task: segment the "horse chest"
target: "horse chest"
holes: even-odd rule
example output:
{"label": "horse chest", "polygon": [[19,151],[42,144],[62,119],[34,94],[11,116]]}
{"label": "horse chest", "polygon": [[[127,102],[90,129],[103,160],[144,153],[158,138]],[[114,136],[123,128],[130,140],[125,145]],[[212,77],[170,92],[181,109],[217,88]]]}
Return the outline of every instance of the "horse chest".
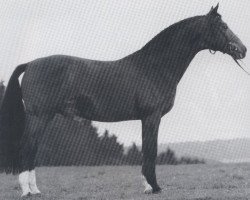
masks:
{"label": "horse chest", "polygon": [[176,95],[176,88],[171,88],[173,89],[169,90],[169,92],[165,100],[163,106],[164,104],[162,115],[163,116],[167,113],[173,108]]}

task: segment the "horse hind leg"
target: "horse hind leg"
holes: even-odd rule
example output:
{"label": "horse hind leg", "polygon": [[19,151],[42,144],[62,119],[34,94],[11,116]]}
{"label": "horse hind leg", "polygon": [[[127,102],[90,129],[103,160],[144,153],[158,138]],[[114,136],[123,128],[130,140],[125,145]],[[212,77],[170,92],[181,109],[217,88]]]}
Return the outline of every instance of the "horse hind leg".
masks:
{"label": "horse hind leg", "polygon": [[36,155],[38,148],[38,141],[40,141],[41,136],[46,127],[48,122],[50,118],[46,116],[37,116],[29,114],[26,114],[25,127],[24,135],[23,135],[21,143],[21,164],[20,168],[21,173],[19,175],[19,180],[20,186],[22,190],[22,197],[28,196],[32,194],[39,194],[41,193],[36,184],[35,167],[35,161]]}

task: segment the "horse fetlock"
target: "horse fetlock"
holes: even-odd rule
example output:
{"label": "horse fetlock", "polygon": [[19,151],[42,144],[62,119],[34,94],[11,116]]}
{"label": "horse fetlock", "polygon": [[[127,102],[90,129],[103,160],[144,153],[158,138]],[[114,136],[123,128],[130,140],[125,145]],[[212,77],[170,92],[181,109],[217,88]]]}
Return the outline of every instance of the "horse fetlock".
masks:
{"label": "horse fetlock", "polygon": [[153,193],[160,193],[162,190],[157,183],[153,188]]}
{"label": "horse fetlock", "polygon": [[143,184],[145,188],[144,191],[144,193],[149,194],[153,193],[157,193],[161,191],[161,189],[157,183],[156,178],[156,176],[154,175],[148,176],[144,176],[143,174],[142,178],[143,176]]}
{"label": "horse fetlock", "polygon": [[151,186],[147,181],[145,177],[146,176],[142,176],[143,187],[144,186],[145,187],[144,192],[146,194],[151,194],[153,192],[153,188]]}

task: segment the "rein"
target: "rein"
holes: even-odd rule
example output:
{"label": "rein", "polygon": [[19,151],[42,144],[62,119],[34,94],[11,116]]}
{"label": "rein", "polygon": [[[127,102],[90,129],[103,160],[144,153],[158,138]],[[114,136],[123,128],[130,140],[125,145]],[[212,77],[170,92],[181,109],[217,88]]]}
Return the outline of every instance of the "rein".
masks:
{"label": "rein", "polygon": [[[250,73],[245,70],[239,63],[238,60],[237,61],[234,57],[233,59],[240,68],[249,75],[250,75]],[[243,63],[241,59],[240,61]]]}

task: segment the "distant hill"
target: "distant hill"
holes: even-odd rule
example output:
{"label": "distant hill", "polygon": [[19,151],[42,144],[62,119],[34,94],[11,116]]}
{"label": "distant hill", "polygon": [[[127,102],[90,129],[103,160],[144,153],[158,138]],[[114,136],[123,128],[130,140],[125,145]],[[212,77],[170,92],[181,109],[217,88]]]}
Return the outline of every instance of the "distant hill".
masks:
{"label": "distant hill", "polygon": [[178,157],[185,156],[189,156],[194,157],[203,158],[209,161],[229,162],[250,162],[250,139],[246,138],[238,138],[240,139],[224,140],[217,140],[202,142],[199,141],[195,142],[172,143],[166,144],[160,144],[158,147],[158,151],[159,153],[165,151],[168,147],[174,151]]}

